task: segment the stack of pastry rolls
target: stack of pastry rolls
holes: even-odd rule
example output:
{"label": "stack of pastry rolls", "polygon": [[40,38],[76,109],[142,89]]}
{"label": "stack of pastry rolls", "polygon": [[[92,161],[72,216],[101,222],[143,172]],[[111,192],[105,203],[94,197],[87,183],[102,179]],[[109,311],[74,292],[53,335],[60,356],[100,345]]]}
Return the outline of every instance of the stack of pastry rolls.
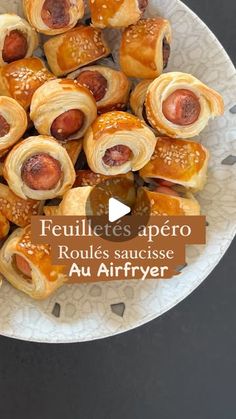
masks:
{"label": "stack of pastry rolls", "polygon": [[[83,18],[85,9],[83,0],[23,0],[24,18],[10,13],[0,16],[0,188],[0,238],[3,244],[0,253],[0,273],[15,287],[35,299],[45,299],[68,281],[61,266],[51,266],[51,245],[39,246],[31,241],[30,217],[41,213],[47,216],[58,215],[103,215],[108,213],[109,198],[114,197],[131,207],[134,215],[142,215],[148,207],[151,215],[200,215],[200,206],[194,194],[204,187],[207,177],[209,151],[195,139],[212,118],[219,116],[223,113],[223,100],[219,94],[190,74],[167,71],[171,51],[172,35],[171,22],[161,17],[146,18],[144,13],[148,5],[148,0],[90,0],[91,24],[85,24]],[[120,68],[110,64],[109,58],[104,61],[112,52],[106,38],[106,30],[112,28],[122,30],[119,54]],[[39,58],[33,54],[41,41],[46,59]],[[134,88],[134,79],[139,80]]]}

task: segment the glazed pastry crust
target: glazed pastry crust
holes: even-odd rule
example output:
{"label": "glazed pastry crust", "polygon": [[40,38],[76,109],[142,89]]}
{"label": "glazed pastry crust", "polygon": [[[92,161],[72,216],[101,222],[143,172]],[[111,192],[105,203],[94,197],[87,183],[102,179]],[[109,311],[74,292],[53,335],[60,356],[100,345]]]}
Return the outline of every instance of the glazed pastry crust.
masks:
{"label": "glazed pastry crust", "polygon": [[84,71],[94,71],[98,72],[106,79],[108,84],[106,93],[103,99],[97,102],[97,106],[99,114],[114,110],[125,110],[128,102],[131,83],[124,73],[105,66],[95,65],[97,66],[89,66],[78,70],[68,75],[68,78],[75,79]]}
{"label": "glazed pastry crust", "polygon": [[43,62],[39,58],[33,57],[16,61],[5,66],[0,69],[0,95],[5,96],[9,96],[15,99],[23,108],[27,110],[29,108],[33,94],[42,84],[51,79],[55,78],[46,68]]}
{"label": "glazed pastry crust", "polygon": [[136,25],[132,25],[123,32],[120,50],[120,61],[121,67],[125,74],[130,77],[145,79],[153,79],[162,74],[164,66],[163,57],[163,42],[166,38],[167,43],[171,45],[172,36],[171,27],[169,21],[160,17],[152,19],[141,19]]}
{"label": "glazed pastry crust", "polygon": [[167,195],[161,193],[148,190],[147,188],[142,187],[138,189],[136,203],[134,208],[133,215],[145,215],[148,210],[151,216],[159,215],[160,216],[195,216],[200,215],[200,205],[191,193],[187,192],[185,198]]}
{"label": "glazed pastry crust", "polygon": [[[30,236],[30,226],[25,229],[16,229],[4,244],[0,251],[0,271],[4,276],[14,287],[28,295],[34,299],[41,300],[47,298],[67,281],[67,277],[63,274],[64,266],[53,266],[51,263],[50,246],[46,245],[41,245],[39,246],[32,244]],[[14,259],[14,255],[18,255],[24,258],[29,264],[32,270],[32,279],[27,278],[17,269]]]}
{"label": "glazed pastry crust", "polygon": [[6,121],[10,125],[10,129],[8,133],[0,138],[0,156],[2,155],[12,146],[18,141],[19,141],[27,129],[28,123],[27,115],[25,111],[18,103],[18,102],[13,99],[8,97],[0,96],[0,114]]}
{"label": "glazed pastry crust", "polygon": [[97,108],[95,100],[93,96],[89,90],[72,80],[66,79],[57,79],[48,82],[39,88],[35,93],[32,99],[30,116],[38,132],[43,135],[51,135],[51,126],[56,118],[65,112],[74,109],[79,109],[84,113],[85,119],[81,129],[76,133],[68,138],[70,140],[81,138],[95,119],[97,115]]}
{"label": "glazed pastry crust", "polygon": [[57,29],[48,27],[43,20],[41,14],[42,10],[45,0],[23,0],[24,12],[28,20],[33,27],[39,32],[48,35],[55,35],[63,33],[76,26],[78,20],[84,16],[84,0],[67,0],[69,8],[68,9],[70,17],[69,23],[65,26]]}
{"label": "glazed pastry crust", "polygon": [[[86,134],[84,138],[84,149],[90,169],[95,172],[105,175],[115,175],[139,170],[147,164],[151,157],[154,151],[156,143],[156,138],[152,131],[141,121],[136,117],[130,114],[122,112],[110,112],[98,117]],[[118,145],[123,145],[128,147],[132,152],[131,158],[125,163],[120,166],[109,167],[103,162],[103,158],[107,149],[111,148]]]}
{"label": "glazed pastry crust", "polygon": [[[0,240],[4,239],[8,235],[10,228],[10,224],[7,218],[0,212]],[[1,285],[1,276],[0,278],[0,287]]]}
{"label": "glazed pastry crust", "polygon": [[[222,115],[224,112],[224,103],[221,95],[207,86],[190,74],[178,72],[171,72],[162,75],[149,85],[146,97],[146,111],[148,119],[153,128],[164,134],[174,138],[191,138],[198,135],[206,126],[210,119]],[[194,93],[199,99],[201,110],[198,120],[193,124],[185,126],[176,125],[165,118],[162,110],[163,102],[174,92],[180,89],[186,89]]]}
{"label": "glazed pastry crust", "polygon": [[196,142],[179,139],[173,139],[165,137],[160,137],[157,141],[156,149],[150,161],[140,172],[140,176],[146,181],[153,179],[162,179],[185,187],[195,192],[203,189],[207,179],[207,171],[209,159],[209,153],[207,149],[200,144]]}
{"label": "glazed pastry crust", "polygon": [[100,28],[104,28],[108,27],[113,28],[123,28],[135,23],[141,18],[142,12],[139,7],[139,3],[138,0],[119,0],[121,1],[113,0],[90,0],[90,6],[92,22],[95,27]]}
{"label": "glazed pastry crust", "polygon": [[89,64],[99,59],[107,56],[110,54],[110,50],[101,31],[90,26],[85,26],[81,25],[65,33],[49,39],[44,45],[45,54],[49,65],[53,73],[57,76],[65,75],[74,71],[79,68]]}
{"label": "glazed pastry crust", "polygon": [[132,92],[130,98],[130,106],[134,114],[140,118],[138,119],[144,120],[144,116],[143,116],[146,97],[147,92],[148,88],[152,81],[153,80],[144,80],[139,83],[138,83]]}
{"label": "glazed pastry crust", "polygon": [[82,150],[82,140],[74,140],[70,141],[60,142],[61,144],[66,150],[74,166],[76,166],[75,165],[80,154]]}
{"label": "glazed pastry crust", "polygon": [[[71,188],[75,180],[75,171],[71,160],[66,150],[55,140],[52,137],[42,136],[30,137],[18,144],[11,150],[6,159],[4,165],[4,177],[7,181],[10,188],[16,195],[23,199],[29,199],[39,200],[52,199],[63,195],[67,190]],[[34,155],[39,154],[40,153],[47,153],[61,164],[62,176],[55,188],[48,190],[34,190],[28,187],[22,180],[21,173],[22,166],[27,159]]]}

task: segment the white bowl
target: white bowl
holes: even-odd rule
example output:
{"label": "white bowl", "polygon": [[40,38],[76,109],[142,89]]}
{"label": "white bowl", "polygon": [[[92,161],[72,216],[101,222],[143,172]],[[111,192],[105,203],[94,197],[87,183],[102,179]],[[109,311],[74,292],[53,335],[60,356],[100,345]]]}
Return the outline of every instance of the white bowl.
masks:
{"label": "white bowl", "polygon": [[[236,228],[236,183],[234,179],[236,172],[236,165],[221,164],[230,155],[236,156],[236,115],[229,111],[236,103],[236,71],[230,59],[215,37],[203,22],[179,0],[150,0],[147,15],[151,17],[158,15],[169,18],[173,26],[174,38],[168,71],[177,70],[191,73],[222,93],[224,97],[226,108],[225,116],[210,123],[199,139],[211,150],[211,158],[208,183],[205,189],[199,196],[203,212],[207,217],[209,223],[206,246],[195,246],[188,249],[188,265],[180,276],[167,281],[150,281],[144,282],[130,281],[83,285],[65,286],[46,302],[35,302],[14,289],[5,281],[0,291],[0,334],[26,340],[55,343],[86,341],[114,335],[137,327],[159,316],[177,304],[191,293],[209,274],[218,263],[228,248],[235,234]],[[21,12],[21,0],[1,0],[0,12]],[[117,31],[112,31],[110,37],[117,52]],[[224,163],[233,163],[233,159],[229,159]]]}

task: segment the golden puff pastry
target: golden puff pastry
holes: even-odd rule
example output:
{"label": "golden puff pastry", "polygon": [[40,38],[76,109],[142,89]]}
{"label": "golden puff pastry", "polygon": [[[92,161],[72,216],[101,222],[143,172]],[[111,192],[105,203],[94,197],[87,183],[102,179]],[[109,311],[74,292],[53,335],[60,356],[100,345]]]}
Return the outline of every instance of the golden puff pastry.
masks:
{"label": "golden puff pastry", "polygon": [[50,79],[55,78],[47,69],[42,61],[39,58],[34,57],[30,58],[26,58],[12,63],[0,68],[0,95],[9,96],[15,99],[23,108],[27,110],[30,106],[31,100],[34,93],[40,86]]}
{"label": "golden puff pastry", "polygon": [[85,26],[81,25],[65,33],[49,39],[44,45],[45,54],[49,65],[53,73],[57,76],[61,76],[70,73],[79,68],[89,64],[99,59],[107,56],[110,54],[110,50],[101,31],[90,26]]}
{"label": "golden puff pastry", "polygon": [[224,103],[221,95],[204,84],[192,75],[179,72],[170,72],[162,75],[151,83],[148,88],[145,105],[148,120],[152,127],[164,134],[174,138],[191,138],[199,134],[206,126],[210,119],[224,114]]}
{"label": "golden puff pastry", "polygon": [[35,127],[40,134],[46,135],[50,135],[59,140],[72,140],[81,138],[95,119],[97,115],[97,108],[95,100],[90,91],[73,80],[65,79],[57,79],[48,82],[39,88],[35,93],[32,99],[30,117],[34,123]]}
{"label": "golden puff pastry", "polygon": [[28,120],[27,115],[24,109],[14,99],[4,96],[0,96],[0,156],[4,155],[17,141],[21,139],[27,128],[28,124]]}
{"label": "golden puff pastry", "polygon": [[90,6],[92,22],[94,26],[102,29],[107,27],[112,28],[123,28],[135,23],[139,20],[146,8],[149,0],[90,0]]}
{"label": "golden puff pastry", "polygon": [[[8,219],[0,212],[0,240],[1,240],[8,236],[8,235],[10,228],[10,224]],[[0,287],[1,285],[1,276],[0,278]]]}
{"label": "golden puff pastry", "polygon": [[32,243],[30,227],[29,226],[24,229],[19,228],[12,233],[6,241],[0,251],[0,271],[9,282],[16,288],[34,299],[39,300],[45,299],[48,297],[59,288],[68,280],[64,272],[64,266],[54,266],[51,262],[51,247],[48,245],[36,245]]}
{"label": "golden puff pastry", "polygon": [[4,177],[7,181],[10,188],[16,195],[23,199],[45,200],[54,198],[63,195],[67,190],[71,188],[75,180],[75,171],[71,160],[66,150],[55,140],[52,137],[42,136],[30,137],[18,144],[11,150],[6,159],[4,165]]}
{"label": "golden puff pastry", "polygon": [[200,215],[200,205],[194,197],[190,192],[186,192],[183,196],[174,191],[167,187],[157,188],[157,190],[150,190],[144,187],[138,189],[137,195],[137,199],[133,211],[133,215],[138,215],[140,216],[148,214],[152,216],[158,215],[159,216],[195,216]]}
{"label": "golden puff pastry", "polygon": [[97,65],[93,66],[89,66],[78,70],[68,75],[68,78],[76,80],[91,91],[97,103],[98,112],[99,114],[114,110],[126,110],[131,86],[131,83],[124,73],[105,66]]}
{"label": "golden puff pastry", "polygon": [[153,154],[156,144],[156,138],[152,131],[140,120],[136,117],[130,114],[122,112],[109,112],[98,117],[86,134],[84,138],[84,149],[90,169],[95,172],[106,175],[115,175],[139,170],[147,164]]}
{"label": "golden puff pastry", "polygon": [[179,139],[173,139],[166,137],[160,137],[157,141],[156,149],[149,163],[141,169],[140,176],[146,181],[165,180],[164,185],[170,182],[173,184],[181,185],[196,192],[197,191],[202,190],[205,185],[207,177],[207,172],[209,157],[209,153],[207,149],[197,142]]}
{"label": "golden puff pastry", "polygon": [[143,120],[149,125],[150,125],[146,115],[145,103],[147,91],[149,86],[153,80],[144,80],[139,83],[136,86],[132,92],[130,96],[130,106],[134,114],[139,117],[139,119]]}
{"label": "golden puff pastry", "polygon": [[20,59],[31,57],[34,51],[38,45],[38,37],[34,29],[29,25],[27,21],[15,14],[1,14],[0,17],[0,66],[3,66],[9,63],[16,61]]}
{"label": "golden puff pastry", "polygon": [[142,79],[153,79],[159,76],[167,66],[170,53],[170,46],[172,38],[172,33],[169,21],[160,17],[150,19],[141,19],[136,25],[132,25],[123,31],[120,52],[120,60],[121,68],[127,76]]}
{"label": "golden puff pastry", "polygon": [[31,25],[39,32],[48,35],[55,35],[63,33],[76,26],[78,20],[82,18],[84,14],[84,0],[23,0],[24,11],[27,18]]}
{"label": "golden puff pastry", "polygon": [[77,140],[67,141],[62,141],[61,144],[66,150],[74,166],[76,166],[75,165],[82,150],[83,145],[81,139]]}

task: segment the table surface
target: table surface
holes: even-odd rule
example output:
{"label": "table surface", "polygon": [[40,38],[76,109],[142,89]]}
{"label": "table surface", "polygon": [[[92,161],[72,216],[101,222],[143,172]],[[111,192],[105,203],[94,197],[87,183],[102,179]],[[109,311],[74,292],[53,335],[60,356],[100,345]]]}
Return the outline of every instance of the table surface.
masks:
{"label": "table surface", "polygon": [[[126,334],[100,341],[90,343],[67,345],[44,345],[16,341],[0,337],[0,419],[22,418],[27,419],[154,419],[236,419],[235,379],[236,371],[236,316],[235,312],[236,290],[236,266],[235,262],[236,240],[216,269],[196,291],[176,308],[147,325]],[[185,1],[205,21],[218,37],[236,64],[236,0],[189,0]]]}

